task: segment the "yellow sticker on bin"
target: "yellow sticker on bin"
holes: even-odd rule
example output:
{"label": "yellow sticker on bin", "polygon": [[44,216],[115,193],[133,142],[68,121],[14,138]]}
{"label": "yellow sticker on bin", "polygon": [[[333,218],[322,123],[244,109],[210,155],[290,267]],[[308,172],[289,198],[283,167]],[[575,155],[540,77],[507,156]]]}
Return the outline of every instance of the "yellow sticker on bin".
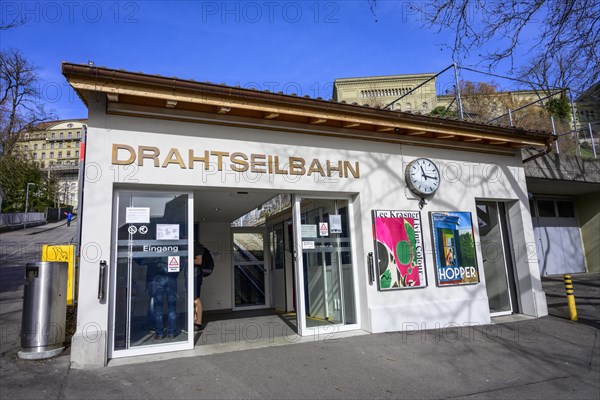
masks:
{"label": "yellow sticker on bin", "polygon": [[75,245],[42,245],[42,261],[68,262],[68,279],[66,296],[68,305],[73,305],[75,297],[75,261]]}

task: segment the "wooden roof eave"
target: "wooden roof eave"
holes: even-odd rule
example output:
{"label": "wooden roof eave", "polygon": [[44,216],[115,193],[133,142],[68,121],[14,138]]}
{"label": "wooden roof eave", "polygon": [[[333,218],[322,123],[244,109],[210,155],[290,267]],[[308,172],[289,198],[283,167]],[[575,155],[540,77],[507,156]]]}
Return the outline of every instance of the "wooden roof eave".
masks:
{"label": "wooden roof eave", "polygon": [[[317,121],[321,124],[327,121],[335,122],[359,130],[364,130],[366,126],[373,126],[375,131],[394,131],[406,134],[426,132],[448,140],[471,141],[486,140],[495,145],[524,146],[544,146],[547,142],[547,135],[527,133],[520,136],[506,132],[509,128],[486,126],[484,130],[480,125],[458,121],[428,118],[408,118],[413,116],[385,111],[389,116],[374,115],[383,110],[371,110],[357,107],[356,111],[347,109],[355,107],[349,105],[332,103],[332,107],[325,108],[321,103],[318,108],[307,105],[296,105],[281,101],[284,96],[271,94],[271,99],[254,99],[234,95],[235,88],[217,93],[199,92],[175,87],[139,85],[131,81],[127,82],[105,79],[91,79],[90,77],[73,75],[68,77],[71,84],[81,96],[85,98],[85,93],[100,92],[111,94],[152,98],[185,103],[214,106],[220,108],[234,108],[261,112],[267,115],[287,115],[307,118],[309,123]],[[335,105],[346,109],[342,111]],[[265,97],[263,92],[255,92],[260,94]],[[300,98],[296,100],[308,100]]]}

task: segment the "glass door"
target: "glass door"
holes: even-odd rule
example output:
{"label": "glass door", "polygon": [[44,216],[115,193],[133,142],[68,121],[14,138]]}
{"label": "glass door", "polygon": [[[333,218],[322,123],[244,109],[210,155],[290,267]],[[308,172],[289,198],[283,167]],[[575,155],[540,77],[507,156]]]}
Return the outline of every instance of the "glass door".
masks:
{"label": "glass door", "polygon": [[240,230],[236,228],[233,232],[233,251],[234,309],[245,309],[264,308],[268,307],[267,300],[269,296],[267,281],[267,271],[265,264],[266,235],[264,231],[250,230],[246,229]]}
{"label": "glass door", "polygon": [[351,231],[349,221],[349,204],[348,200],[297,198],[295,203],[296,239],[296,271],[297,293],[299,298],[298,319],[300,334],[306,334],[316,329],[353,325],[357,323],[355,303],[355,291],[351,241]]}
{"label": "glass door", "polygon": [[111,273],[113,333],[110,358],[187,349],[193,348],[192,321],[192,300],[188,294],[192,292],[193,279],[188,279],[191,264],[192,234],[190,220],[192,199],[191,194],[183,193],[177,194],[169,193],[120,191],[115,194],[115,218],[114,227],[115,253]]}
{"label": "glass door", "polygon": [[478,201],[476,204],[483,261],[487,294],[489,303],[490,313],[494,316],[511,314],[517,306],[516,295],[512,265],[512,256],[510,252],[507,223],[504,210],[504,203]]}

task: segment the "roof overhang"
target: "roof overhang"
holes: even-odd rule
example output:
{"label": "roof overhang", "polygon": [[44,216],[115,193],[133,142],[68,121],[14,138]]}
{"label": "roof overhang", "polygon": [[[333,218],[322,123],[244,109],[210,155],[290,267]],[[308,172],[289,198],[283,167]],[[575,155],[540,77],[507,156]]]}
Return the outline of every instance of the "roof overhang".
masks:
{"label": "roof overhang", "polygon": [[63,63],[61,71],[87,106],[92,95],[105,94],[107,99],[107,113],[132,116],[239,126],[395,143],[403,143],[435,147],[472,150],[482,152],[514,154],[515,149],[527,146],[548,146],[553,138],[549,133],[528,131],[521,129],[475,123],[339,103],[325,100],[212,84],[78,64]]}

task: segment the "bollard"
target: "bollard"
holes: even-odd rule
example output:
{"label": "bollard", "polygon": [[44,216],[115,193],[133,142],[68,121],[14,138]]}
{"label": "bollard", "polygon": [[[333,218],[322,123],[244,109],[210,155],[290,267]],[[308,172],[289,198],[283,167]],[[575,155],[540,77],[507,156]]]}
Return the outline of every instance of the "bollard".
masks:
{"label": "bollard", "polygon": [[570,274],[564,274],[564,280],[567,297],[568,307],[569,308],[570,320],[574,321],[578,320],[577,314],[576,305],[574,294],[574,290],[572,280]]}

